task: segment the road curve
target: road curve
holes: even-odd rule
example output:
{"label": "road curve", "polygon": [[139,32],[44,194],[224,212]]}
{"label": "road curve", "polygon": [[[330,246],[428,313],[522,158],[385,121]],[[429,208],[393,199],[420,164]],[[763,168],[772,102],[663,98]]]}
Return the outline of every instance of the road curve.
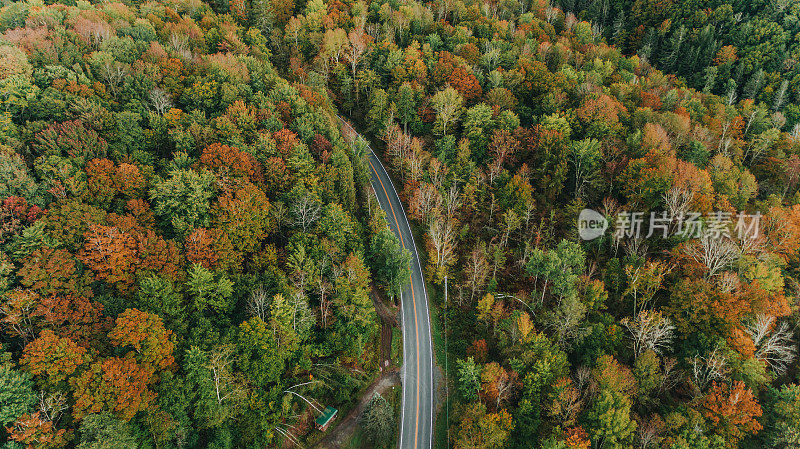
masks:
{"label": "road curve", "polygon": [[[366,141],[372,186],[381,207],[386,214],[389,227],[398,237],[403,247],[411,252],[411,273],[409,282],[401,294],[401,312],[403,332],[403,346],[404,352],[402,374],[403,389],[399,445],[400,449],[432,449],[433,438],[434,400],[433,352],[428,301],[423,275],[412,232],[402,204],[391,180],[383,165]],[[341,124],[355,135],[360,136],[347,122],[340,117]]]}

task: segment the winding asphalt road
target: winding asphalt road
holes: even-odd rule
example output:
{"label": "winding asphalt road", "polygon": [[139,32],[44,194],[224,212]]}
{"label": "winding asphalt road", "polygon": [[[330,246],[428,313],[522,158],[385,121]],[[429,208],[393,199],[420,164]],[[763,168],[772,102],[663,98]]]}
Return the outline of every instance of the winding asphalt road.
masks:
{"label": "winding asphalt road", "polygon": [[[372,186],[377,196],[380,205],[386,214],[389,227],[398,237],[403,247],[411,252],[411,273],[409,281],[401,295],[404,358],[402,375],[403,391],[399,445],[400,449],[431,449],[433,440],[434,396],[433,357],[432,338],[427,295],[422,271],[412,233],[402,204],[391,180],[383,165],[373,150],[367,144]],[[349,124],[340,117],[340,121],[353,133],[360,136]]]}

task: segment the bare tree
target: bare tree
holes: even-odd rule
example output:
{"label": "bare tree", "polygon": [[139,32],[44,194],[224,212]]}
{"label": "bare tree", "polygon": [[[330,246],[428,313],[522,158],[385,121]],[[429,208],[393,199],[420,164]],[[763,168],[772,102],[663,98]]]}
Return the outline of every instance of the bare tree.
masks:
{"label": "bare tree", "polygon": [[637,427],[638,447],[641,449],[647,449],[651,447],[657,447],[660,439],[660,435],[664,429],[664,423],[657,414],[648,419],[644,418],[639,422]]}
{"label": "bare tree", "polygon": [[797,355],[797,351],[796,346],[792,340],[793,334],[788,325],[785,321],[775,326],[776,317],[760,314],[746,327],[747,332],[751,337],[756,348],[755,357],[765,362],[775,374],[780,375],[784,374]]}
{"label": "bare tree", "polygon": [[686,247],[687,255],[706,268],[706,278],[708,279],[718,274],[738,259],[740,253],[735,243],[727,238],[715,238],[709,234],[705,234],[691,244]]}
{"label": "bare tree", "polygon": [[772,111],[778,111],[781,109],[786,98],[786,94],[789,83],[789,80],[782,80],[781,84],[774,97],[773,102]]}
{"label": "bare tree", "polygon": [[262,285],[252,291],[248,300],[246,307],[248,314],[254,317],[257,317],[266,322],[269,315],[269,305],[270,301],[267,292]]}
{"label": "bare tree", "polygon": [[458,210],[461,206],[461,198],[460,191],[457,185],[454,182],[450,187],[445,196],[444,200],[445,212],[448,218],[448,219],[452,219],[455,215]]}
{"label": "bare tree", "polygon": [[193,58],[193,54],[189,42],[188,36],[174,32],[170,34],[169,43],[173,48],[177,54],[185,60],[189,60]]}
{"label": "bare tree", "polygon": [[581,396],[581,391],[574,386],[571,379],[566,378],[566,385],[559,385],[559,393],[549,405],[548,410],[549,415],[556,418],[560,422],[566,425],[572,424],[583,406],[583,402]]}
{"label": "bare tree", "polygon": [[333,287],[333,285],[322,275],[315,277],[315,283],[320,296],[320,305],[319,303],[321,327],[327,328],[329,318],[331,315],[332,298],[330,296],[326,296],[326,293],[330,292]]}
{"label": "bare tree", "polygon": [[504,228],[500,243],[500,246],[504,248],[507,246],[509,238],[511,233],[515,231],[521,227],[522,221],[520,217],[515,213],[513,209],[508,209],[502,216],[502,222],[499,224]]}
{"label": "bare tree", "polygon": [[585,337],[588,331],[586,327],[580,326],[586,314],[586,306],[574,296],[567,296],[559,301],[557,307],[552,312],[548,313],[546,321],[548,326],[554,329],[555,339],[560,346],[566,347],[568,342]]}
{"label": "bare tree", "polygon": [[[641,257],[646,255],[649,248],[643,236],[636,236],[627,239],[623,243],[623,247],[627,255],[634,257]],[[617,239],[617,233],[615,233],[613,238]],[[616,244],[618,245],[618,241]]]}
{"label": "bare tree", "polygon": [[716,284],[720,291],[726,293],[730,293],[734,291],[739,287],[741,282],[738,274],[734,272],[729,271],[725,271],[716,278]]}
{"label": "bare tree", "polygon": [[671,357],[665,357],[663,360],[663,364],[662,371],[663,373],[660,387],[661,391],[666,392],[672,390],[680,381],[680,373],[677,367],[678,359]]}
{"label": "bare tree", "polygon": [[386,129],[383,139],[386,145],[386,152],[396,169],[400,162],[404,160],[407,152],[411,149],[412,137],[408,134],[403,132],[399,125],[393,124]]}
{"label": "bare tree", "polygon": [[206,368],[211,372],[214,383],[215,395],[218,404],[239,399],[245,396],[245,389],[235,377],[232,369],[234,362],[234,348],[230,345],[224,345],[216,348],[209,353],[209,361]]}
{"label": "bare tree", "polygon": [[676,186],[667,191],[663,196],[663,199],[666,205],[667,210],[671,217],[676,217],[685,216],[686,212],[688,212],[688,208],[694,196],[693,192],[687,189]]}
{"label": "bare tree", "polygon": [[[499,371],[496,373],[497,375],[493,383],[496,389],[496,408],[499,410],[502,403],[509,399],[517,381],[516,373],[512,371],[510,373],[501,367],[499,367]],[[497,365],[493,363],[489,365]]]}
{"label": "bare tree", "polygon": [[438,213],[433,213],[438,210],[442,203],[442,197],[438,190],[431,184],[427,182],[421,182],[419,186],[415,191],[411,200],[410,210],[415,218],[428,223],[437,217]]}
{"label": "bare tree", "polygon": [[313,325],[314,316],[309,306],[307,297],[303,291],[296,291],[290,297],[288,303],[292,309],[292,317],[293,329],[296,333],[305,334]]}
{"label": "bare tree", "polygon": [[588,398],[594,395],[592,378],[591,369],[587,366],[580,366],[575,373],[575,384],[577,388],[581,393],[581,398]]}
{"label": "bare tree", "polygon": [[621,323],[629,332],[633,342],[634,353],[636,358],[647,350],[652,350],[658,354],[661,354],[668,349],[672,341],[674,328],[669,318],[665,317],[659,312],[644,310],[632,319],[626,317]]}
{"label": "bare tree", "polygon": [[470,304],[474,301],[475,295],[482,290],[489,272],[489,266],[486,255],[486,249],[485,245],[480,241],[470,253],[464,267],[464,275],[465,283],[470,291]]}
{"label": "bare tree", "polygon": [[704,357],[699,355],[692,358],[690,362],[691,370],[691,375],[695,388],[695,395],[699,395],[712,381],[725,379],[729,371],[726,358],[717,347]]}
{"label": "bare tree", "polygon": [[548,23],[552,23],[558,16],[561,12],[560,10],[556,8],[549,4],[548,4],[545,9],[545,17]]}
{"label": "bare tree", "polygon": [[435,258],[431,261],[438,272],[453,261],[455,248],[454,241],[455,237],[452,224],[449,220],[438,218],[431,221],[428,233],[431,245],[433,246]]}
{"label": "bare tree", "polygon": [[305,194],[296,201],[292,206],[292,214],[294,218],[295,225],[301,227],[304,233],[319,219],[321,207],[319,201],[310,194]]}
{"label": "bare tree", "polygon": [[455,0],[443,0],[438,3],[438,10],[437,12],[439,21],[446,20],[446,19],[451,10],[452,11],[455,4]]}
{"label": "bare tree", "polygon": [[531,201],[525,201],[525,210],[523,214],[524,221],[525,225],[524,230],[527,234],[530,228],[530,224],[531,220],[534,216],[535,208],[535,204]]}
{"label": "bare tree", "polygon": [[112,60],[109,58],[103,62],[99,68],[100,75],[108,86],[111,91],[112,95],[117,96],[119,86],[128,74],[128,71],[124,63]]}
{"label": "bare tree", "polygon": [[269,210],[269,214],[276,224],[277,229],[280,230],[285,226],[289,225],[289,214],[286,205],[281,201],[275,201],[271,206]]}
{"label": "bare tree", "polygon": [[633,315],[637,316],[641,310],[646,309],[656,293],[660,289],[664,277],[672,268],[659,261],[655,262],[646,262],[644,265],[637,267],[630,265],[626,266],[625,273],[628,286],[622,294],[631,298],[633,305]]}
{"label": "bare tree", "polygon": [[311,258],[306,255],[305,247],[301,245],[296,250],[291,252],[287,258],[286,262],[291,271],[290,277],[294,284],[295,289],[304,294],[307,288],[307,284],[316,276],[317,270]]}
{"label": "bare tree", "polygon": [[[18,291],[19,295],[16,295],[0,304],[0,324],[9,329],[15,334],[21,337],[26,344],[35,337],[33,315],[38,303],[30,296]],[[6,295],[11,296],[11,291]]]}
{"label": "bare tree", "polygon": [[350,63],[352,76],[355,83],[356,100],[358,101],[359,90],[359,80],[357,76],[358,65],[368,48],[368,35],[365,34],[363,28],[358,28],[350,31],[348,35],[349,45],[345,51],[344,58]]}
{"label": "bare tree", "polygon": [[424,173],[424,169],[426,162],[425,158],[421,150],[418,150],[415,140],[412,138],[412,146],[410,151],[406,152],[406,156],[403,161],[403,166],[407,168],[408,172],[408,175],[412,181],[417,181],[421,179]]}
{"label": "bare tree", "polygon": [[164,89],[157,87],[152,89],[149,93],[149,97],[151,105],[156,111],[159,115],[163,115],[167,111],[173,107],[172,101],[168,93]]}
{"label": "bare tree", "polygon": [[68,409],[68,397],[62,392],[46,393],[43,391],[39,391],[39,409],[43,416],[50,422],[57,423],[64,411]]}
{"label": "bare tree", "polygon": [[428,162],[428,176],[430,177],[431,181],[437,190],[441,190],[444,182],[447,176],[449,170],[447,168],[438,158],[431,158]]}

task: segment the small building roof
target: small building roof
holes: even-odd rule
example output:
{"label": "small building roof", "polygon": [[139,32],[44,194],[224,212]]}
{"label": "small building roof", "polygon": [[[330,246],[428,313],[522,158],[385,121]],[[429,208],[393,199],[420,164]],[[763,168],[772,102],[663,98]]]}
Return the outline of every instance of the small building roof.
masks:
{"label": "small building roof", "polygon": [[325,426],[335,417],[339,410],[330,406],[327,406],[321,415],[317,419],[316,417],[315,423],[319,426]]}

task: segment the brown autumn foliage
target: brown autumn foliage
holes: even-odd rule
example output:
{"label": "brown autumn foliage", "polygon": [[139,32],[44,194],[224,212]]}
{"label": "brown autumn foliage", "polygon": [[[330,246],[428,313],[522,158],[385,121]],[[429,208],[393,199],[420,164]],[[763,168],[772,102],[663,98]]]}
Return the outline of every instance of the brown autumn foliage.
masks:
{"label": "brown autumn foliage", "polygon": [[714,382],[711,389],[705,397],[700,408],[702,414],[709,422],[714,431],[725,438],[730,447],[735,447],[742,438],[756,433],[763,428],[757,419],[761,417],[763,412],[761,407],[754,396],[752,390],[746,387],[742,381],[734,381],[729,387],[727,384]]}
{"label": "brown autumn foliage", "polygon": [[148,202],[140,198],[136,199],[131,199],[126,202],[125,205],[126,210],[134,217],[141,227],[146,228],[153,228],[155,225],[155,216]]}
{"label": "brown autumn foliage", "polygon": [[212,221],[215,226],[227,235],[234,249],[241,253],[251,253],[257,250],[262,240],[266,238],[271,228],[270,217],[270,203],[263,191],[253,184],[247,183],[238,188],[230,189],[218,198],[218,203],[212,207]]}
{"label": "brown autumn foliage", "polygon": [[146,181],[140,169],[135,165],[127,163],[121,163],[116,167],[114,175],[114,186],[118,194],[125,198],[132,199],[140,198],[145,193]]}
{"label": "brown autumn foliage", "polygon": [[103,305],[86,297],[66,295],[52,295],[41,297],[33,314],[40,321],[36,326],[51,330],[60,337],[69,339],[84,347],[102,347],[104,336],[111,326],[111,319],[103,314]]}
{"label": "brown autumn foliage", "polygon": [[[284,191],[290,183],[291,179],[290,173],[283,158],[277,157],[271,157],[266,160],[264,167],[264,184],[270,191],[279,192]],[[325,154],[323,149],[323,151],[323,157]]]}
{"label": "brown autumn foliage", "polygon": [[772,251],[779,255],[786,260],[796,257],[798,249],[800,248],[800,204],[790,207],[792,208],[771,207],[766,215],[762,218],[761,229],[766,236]]}
{"label": "brown autumn foliage", "polygon": [[605,389],[617,392],[628,397],[632,397],[636,395],[638,388],[636,381],[630,369],[617,361],[613,356],[607,355],[603,355],[597,360],[596,365],[592,372],[592,377],[599,391]]}
{"label": "brown autumn foliage", "polygon": [[64,249],[54,249],[47,247],[41,247],[33,252],[25,259],[22,267],[19,271],[21,282],[25,287],[35,290],[44,295],[50,295],[59,293],[79,295],[92,298],[93,294],[86,276],[79,271],[74,256]]}
{"label": "brown autumn foliage", "polygon": [[483,93],[482,89],[475,75],[462,67],[457,67],[448,75],[448,81],[453,88],[454,88],[464,97],[465,101],[470,102],[481,97]]}
{"label": "brown autumn foliage", "polygon": [[25,446],[28,449],[50,449],[63,447],[67,444],[68,436],[65,429],[57,429],[52,421],[45,419],[41,410],[34,413],[27,413],[20,416],[11,426],[5,427],[10,439]]}
{"label": "brown autumn foliage", "polygon": [[107,205],[114,197],[116,193],[114,182],[116,171],[113,162],[108,159],[103,158],[101,159],[93,159],[87,163],[86,169],[88,193],[87,200],[93,203],[101,205]]}
{"label": "brown autumn foliage", "polygon": [[153,372],[151,368],[142,366],[133,359],[112,357],[91,364],[89,368],[71,381],[74,392],[74,401],[73,414],[76,419],[81,419],[88,414],[108,411],[116,414],[119,419],[126,422],[132,419],[138,412],[146,409],[155,398],[155,394],[149,389],[148,385],[152,380]]}
{"label": "brown autumn foliage", "polygon": [[222,177],[245,178],[255,181],[261,177],[261,168],[257,161],[249,154],[242,151],[237,148],[218,143],[214,143],[204,149],[200,157],[200,164],[212,170]]}
{"label": "brown autumn foliage", "polygon": [[20,363],[26,370],[35,376],[41,376],[45,382],[51,385],[57,385],[69,380],[79,368],[90,360],[90,356],[88,350],[67,337],[60,337],[50,329],[45,329],[40,334],[38,338],[27,345],[24,349]]}
{"label": "brown autumn foliage", "polygon": [[170,278],[177,281],[183,277],[182,272],[183,261],[178,248],[174,240],[166,240],[151,229],[147,229],[146,231],[140,234],[136,235],[137,251],[137,270],[148,270]]}
{"label": "brown autumn foliage", "polygon": [[135,237],[121,231],[115,226],[92,225],[85,235],[86,241],[80,251],[78,256],[82,262],[94,272],[97,279],[107,282],[117,287],[123,293],[128,291],[133,285],[135,281],[135,270],[138,262],[137,257],[137,243]]}
{"label": "brown autumn foliage", "polygon": [[128,309],[116,318],[116,324],[108,335],[113,344],[120,347],[130,346],[135,350],[127,356],[134,358],[140,363],[151,368],[156,373],[173,367],[175,361],[173,356],[174,344],[171,339],[172,332],[164,328],[163,321],[158,315],[133,309]]}
{"label": "brown autumn foliage", "polygon": [[286,161],[293,153],[294,147],[299,144],[299,140],[296,134],[287,128],[284,128],[272,135],[275,140],[280,154]]}
{"label": "brown autumn foliage", "polygon": [[218,257],[213,248],[214,237],[215,231],[202,228],[197,228],[186,237],[185,244],[187,260],[192,264],[197,263],[208,269],[213,269],[217,267]]}

